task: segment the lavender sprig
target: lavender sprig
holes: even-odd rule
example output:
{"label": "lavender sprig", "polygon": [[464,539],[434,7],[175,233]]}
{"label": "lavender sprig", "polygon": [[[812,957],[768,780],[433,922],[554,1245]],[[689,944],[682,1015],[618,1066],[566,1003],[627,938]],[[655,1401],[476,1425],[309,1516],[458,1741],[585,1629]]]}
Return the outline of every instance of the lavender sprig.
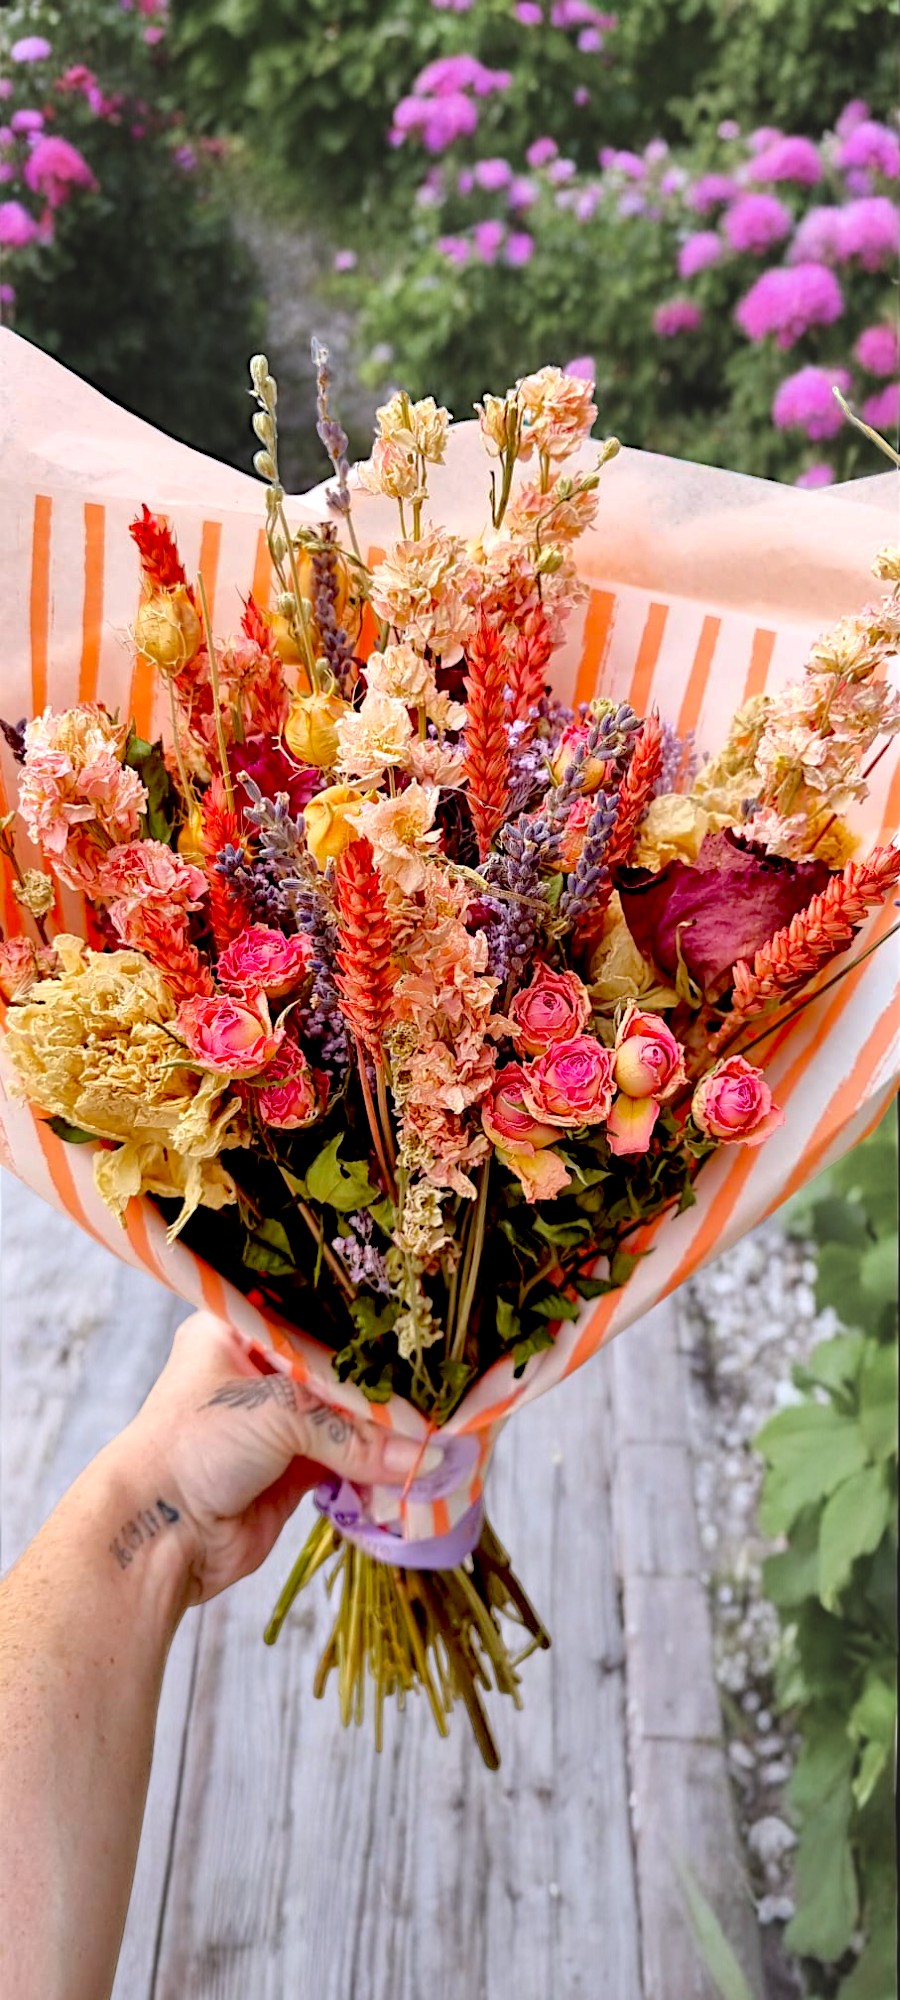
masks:
{"label": "lavender sprig", "polygon": [[628,703],[621,703],[593,721],[586,735],[576,748],[559,784],[548,802],[548,815],[553,826],[564,822],[570,809],[583,790],[587,768],[592,761],[620,762],[630,751],[641,723]]}
{"label": "lavender sprig", "polygon": [[229,844],[219,851],[214,863],[215,871],[241,899],[249,910],[252,921],[289,932],[296,927],[290,899],[281,883],[275,879],[262,859],[249,857],[241,850]]}
{"label": "lavender sprig", "polygon": [[488,883],[504,893],[492,900],[492,919],[487,932],[491,973],[501,981],[518,984],[533,954],[538,936],[550,911],[541,876],[555,860],[560,836],[545,817],[529,819],[523,815],[506,826],[501,835],[501,852],[490,857],[484,872]]}
{"label": "lavender sprig", "polygon": [[326,546],[315,550],[312,560],[314,608],[322,651],[341,690],[346,691],[348,669],[353,658],[353,646],[337,617],[338,580],[336,558],[336,533],[333,524],[323,524],[322,535]]}
{"label": "lavender sprig", "polygon": [[662,723],[662,755],[659,773],[652,792],[653,797],[689,789],[697,772],[698,760],[695,745],[695,735],[693,729],[682,738],[671,723]]}
{"label": "lavender sprig", "polygon": [[378,1295],[390,1296],[391,1288],[384,1259],[372,1242],[374,1224],[371,1216],[365,1211],[356,1211],[347,1218],[352,1233],[332,1239],[332,1247],[355,1285],[366,1286]]}
{"label": "lavender sprig", "polygon": [[575,927],[589,915],[598,890],[608,876],[608,870],[604,864],[604,855],[618,818],[618,794],[601,792],[597,796],[597,802],[587,828],[583,847],[574,871],[568,875],[560,906],[560,920],[567,929]]}
{"label": "lavender sprig", "polygon": [[337,419],[331,415],[329,407],[329,392],[333,380],[329,362],[329,349],[313,335],[311,342],[311,354],[316,373],[317,399],[317,433],[331,461],[336,477],[336,485],[327,490],[327,501],[333,511],[349,518],[351,503],[349,484],[348,437]]}

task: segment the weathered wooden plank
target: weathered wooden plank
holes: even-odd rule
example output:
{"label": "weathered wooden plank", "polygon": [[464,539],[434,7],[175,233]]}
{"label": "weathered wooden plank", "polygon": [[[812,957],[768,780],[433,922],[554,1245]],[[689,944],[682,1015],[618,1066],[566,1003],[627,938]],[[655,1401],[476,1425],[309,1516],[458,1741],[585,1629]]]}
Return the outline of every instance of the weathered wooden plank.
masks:
{"label": "weathered wooden plank", "polygon": [[664,1301],[612,1343],[605,1359],[610,1371],[610,1395],[614,1418],[614,1449],[626,1443],[683,1443],[686,1437],[681,1369],[670,1301]]}
{"label": "weathered wooden plank", "polygon": [[[16,1182],[3,1175],[0,1214],[0,1565],[9,1566],[92,1455],[133,1416],[163,1364],[182,1306],[160,1286],[117,1260]],[[168,1868],[174,1808],[199,1630],[196,1620],[181,1627],[170,1656],[161,1703],[152,1776],[134,1888],[115,1990],[117,2000],[149,2000],[153,1961]]]}
{"label": "weathered wooden plank", "polygon": [[500,1442],[490,1490],[492,1514],[554,1636],[554,1650],[524,1666],[525,1714],[493,1712],[504,1763],[496,1777],[481,1767],[461,1714],[442,1743],[421,1703],[388,1722],[384,1755],[376,1757],[368,1731],[343,1733],[331,1689],[319,1705],[309,1695],[313,1663],[326,1629],[322,1593],[316,1586],[272,1654],[263,1652],[258,1637],[298,1530],[289,1531],[263,1571],[208,1608],[155,2000],[270,2000],[306,1991],[320,2000],[504,2000],[513,1991],[519,2000],[641,2000],[624,1740],[622,1641],[617,1611],[608,1489],[604,1370],[601,1365],[518,1415]]}
{"label": "weathered wooden plank", "polygon": [[678,1870],[686,1865],[707,1902],[712,1906],[754,1995],[764,1994],[756,1912],[741,1864],[724,1758],[716,1745],[644,1738],[633,1745],[633,1776],[636,1798],[635,1837],[643,1921],[642,1960],[645,2000],[718,2000],[719,1991],[709,1977],[688,1919],[683,1885]]}
{"label": "weathered wooden plank", "polygon": [[679,1577],[699,1574],[700,1557],[690,1455],[686,1446],[672,1443],[642,1444],[624,1443],[615,1455],[614,1510],[620,1565],[631,1575]]}

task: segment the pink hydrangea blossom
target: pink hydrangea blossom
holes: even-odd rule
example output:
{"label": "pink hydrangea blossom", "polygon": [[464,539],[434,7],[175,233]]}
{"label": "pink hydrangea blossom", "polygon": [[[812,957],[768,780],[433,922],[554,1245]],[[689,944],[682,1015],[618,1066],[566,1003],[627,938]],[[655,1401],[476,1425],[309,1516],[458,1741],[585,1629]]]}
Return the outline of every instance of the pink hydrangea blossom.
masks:
{"label": "pink hydrangea blossom", "polygon": [[878,377],[894,375],[900,365],[900,342],[896,326],[890,326],[884,323],[866,328],[860,335],[854,348],[854,358],[867,373]]}
{"label": "pink hydrangea blossom", "polygon": [[423,98],[451,96],[461,91],[472,91],[476,96],[483,97],[508,89],[513,79],[509,70],[491,70],[470,54],[461,53],[438,58],[419,73],[413,87],[416,95]]}
{"label": "pink hydrangea blossom", "polygon": [[723,249],[722,238],[714,231],[699,231],[689,236],[681,246],[678,255],[677,266],[679,279],[687,281],[719,260]]}
{"label": "pink hydrangea blossom", "polygon": [[803,489],[817,489],[826,487],[834,483],[835,477],[833,468],[822,460],[811,465],[795,479],[794,486]]}
{"label": "pink hydrangea blossom", "polygon": [[565,364],[563,372],[567,375],[573,375],[580,379],[588,381],[593,385],[596,378],[596,364],[593,358],[589,356],[579,356],[569,361]]}
{"label": "pink hydrangea blossom", "polygon": [[527,231],[511,231],[507,239],[504,254],[506,263],[514,268],[522,268],[530,262],[534,248],[534,239]]}
{"label": "pink hydrangea blossom", "polygon": [[490,264],[495,262],[505,235],[504,225],[498,219],[490,218],[477,224],[471,234],[476,254],[483,262]]}
{"label": "pink hydrangea blossom", "polygon": [[759,155],[769,148],[774,141],[781,140],[784,136],[778,127],[763,127],[755,129],[749,136],[748,144],[752,153]]}
{"label": "pink hydrangea blossom", "polygon": [[760,255],[790,234],[793,226],[793,219],[788,209],[776,196],[763,193],[748,193],[740,197],[728,208],[723,219],[723,230],[730,245],[736,252]]}
{"label": "pink hydrangea blossom", "polygon": [[855,99],[848,102],[836,122],[835,130],[839,138],[846,138],[862,123],[869,118],[869,106],[863,99]]}
{"label": "pink hydrangea blossom", "polygon": [[843,294],[834,273],[824,265],[810,262],[770,270],[763,273],[738,305],[734,318],[750,341],[759,342],[773,334],[779,347],[788,348],[812,327],[831,324],[841,317],[844,306]]}
{"label": "pink hydrangea blossom", "polygon": [[31,191],[42,195],[52,210],[66,202],[73,187],[95,192],[98,184],[87,162],[79,151],[64,138],[54,135],[39,137],[25,165],[24,178]]}
{"label": "pink hydrangea blossom", "polygon": [[507,198],[510,209],[517,212],[526,210],[533,205],[537,198],[538,190],[535,183],[528,176],[516,175],[509,186]]}
{"label": "pink hydrangea blossom", "polygon": [[13,114],[11,120],[11,130],[15,133],[25,133],[42,131],[44,124],[44,118],[42,113],[35,109],[22,108]]}
{"label": "pink hydrangea blossom", "polygon": [[471,255],[471,246],[467,238],[457,235],[442,235],[437,240],[437,248],[440,254],[450,263],[458,267],[467,263]]}
{"label": "pink hydrangea blossom", "polygon": [[534,140],[527,149],[525,157],[528,165],[532,170],[537,170],[546,165],[557,156],[559,150],[555,141],[549,136],[543,136]]}
{"label": "pink hydrangea blossom", "polygon": [[800,221],[788,251],[788,261],[795,264],[811,261],[817,263],[839,263],[842,258],[842,234],[843,210],[837,206],[818,205],[810,208]]}
{"label": "pink hydrangea blossom", "polygon": [[536,4],[536,0],[519,0],[514,9],[517,20],[524,26],[538,26],[542,24],[543,18],[543,11],[541,6]]}
{"label": "pink hydrangea blossom", "polygon": [[0,246],[11,249],[23,248],[36,240],[40,234],[39,225],[19,201],[11,200],[0,203]]}
{"label": "pink hydrangea blossom", "polygon": [[843,169],[874,171],[889,179],[900,179],[900,138],[891,128],[871,119],[858,121],[842,140],[837,155],[837,164]]}
{"label": "pink hydrangea blossom", "polygon": [[732,176],[723,173],[711,172],[700,176],[694,184],[686,191],[686,205],[696,213],[705,216],[714,208],[730,202],[739,192],[738,184]]}
{"label": "pink hydrangea blossom", "polygon": [[866,270],[876,271],[893,262],[900,251],[900,214],[892,200],[885,196],[875,196],[854,201],[843,208],[840,233],[841,254],[844,259],[856,258]]}
{"label": "pink hydrangea blossom", "polygon": [[843,422],[842,412],[832,392],[835,385],[845,393],[850,389],[850,377],[846,369],[838,367],[830,370],[811,365],[803,368],[784,380],[777,391],[772,408],[773,421],[778,429],[801,429],[810,439],[818,440],[836,436]]}
{"label": "pink hydrangea blossom", "polygon": [[0,307],[6,306],[10,308],[14,306],[16,301],[16,292],[13,285],[6,283],[0,283]]}
{"label": "pink hydrangea blossom", "polygon": [[46,60],[52,53],[52,44],[39,34],[20,38],[11,47],[9,53],[11,61],[18,63],[28,63]]}
{"label": "pink hydrangea blossom", "polygon": [[881,432],[895,432],[900,422],[900,383],[891,382],[863,404],[862,414],[866,422],[873,428]]}
{"label": "pink hydrangea blossom", "polygon": [[558,158],[551,162],[547,169],[547,178],[552,185],[563,185],[573,179],[577,171],[575,162],[566,158]]}
{"label": "pink hydrangea blossom", "polygon": [[752,179],[766,182],[795,182],[805,186],[815,185],[822,177],[823,168],[818,149],[812,140],[799,136],[780,136],[771,141],[755,158],[750,171]]}
{"label": "pink hydrangea blossom", "polygon": [[479,161],[474,170],[474,183],[484,191],[495,192],[509,185],[513,177],[509,163],[503,157],[491,157]]}
{"label": "pink hydrangea blossom", "polygon": [[333,269],[338,273],[345,273],[353,271],[356,267],[357,261],[356,253],[351,249],[341,249],[336,252],[333,259]]}
{"label": "pink hydrangea blossom", "polygon": [[427,151],[438,154],[461,137],[472,135],[478,126],[478,111],[471,99],[461,91],[436,97],[406,96],[395,108],[390,138],[394,145],[402,144],[408,134],[415,131],[420,133]]}
{"label": "pink hydrangea blossom", "polygon": [[664,338],[673,338],[682,333],[696,332],[702,322],[702,311],[696,303],[685,298],[674,298],[658,306],[653,315],[653,329],[658,336]]}
{"label": "pink hydrangea blossom", "polygon": [[717,127],[717,136],[725,142],[737,139],[740,135],[740,125],[733,119],[726,119],[721,121]]}

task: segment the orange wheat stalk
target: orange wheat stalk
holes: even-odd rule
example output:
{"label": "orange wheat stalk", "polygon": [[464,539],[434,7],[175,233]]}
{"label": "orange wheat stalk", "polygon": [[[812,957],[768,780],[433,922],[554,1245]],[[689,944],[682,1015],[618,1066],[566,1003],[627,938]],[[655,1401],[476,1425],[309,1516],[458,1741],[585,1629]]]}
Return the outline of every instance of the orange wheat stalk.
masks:
{"label": "orange wheat stalk", "polygon": [[202,837],[201,844],[207,865],[206,870],[209,892],[210,925],[217,947],[221,951],[252,922],[252,914],[243,898],[221,875],[215,867],[216,858],[226,846],[241,847],[242,841],[239,815],[227,804],[222,776],[216,772],[201,802]]}
{"label": "orange wheat stalk", "polygon": [[211,996],[216,988],[208,966],[190,939],[187,920],[177,930],[169,917],[163,917],[150,907],[142,913],[140,929],[140,949],[162,973],[169,988],[178,1002],[197,995]]}
{"label": "orange wheat stalk", "polygon": [[335,892],[338,939],[335,981],[346,1021],[356,1039],[379,1063],[382,1059],[382,1041],[390,1016],[392,991],[397,972],[392,959],[392,931],[386,900],[369,839],[360,836],[349,844],[336,865]]}
{"label": "orange wheat stalk", "polygon": [[832,957],[846,948],[871,909],[883,901],[900,878],[900,848],[876,847],[863,862],[849,862],[840,876],[833,876],[826,888],[755,953],[752,963],[739,960],[734,969],[733,1013],[745,1017],[762,1010],[770,999],[778,1000],[814,975]]}
{"label": "orange wheat stalk", "polygon": [[499,632],[482,613],[467,651],[468,672],[465,681],[468,711],[465,735],[464,777],[481,860],[487,857],[493,838],[505,818],[509,802],[509,749],[505,692],[508,656]]}
{"label": "orange wheat stalk", "polygon": [[538,605],[526,615],[516,633],[512,662],[508,678],[510,698],[507,708],[507,719],[512,722],[524,722],[530,725],[519,740],[524,743],[533,734],[536,720],[532,712],[542,698],[545,690],[545,674],[552,650],[549,622],[542,606]]}
{"label": "orange wheat stalk", "polygon": [[579,943],[588,943],[599,934],[613,890],[613,869],[627,863],[641,819],[652,795],[662,762],[663,727],[655,710],[644,722],[635,739],[633,750],[618,793],[616,823],[604,856],[607,873],[593,900],[587,924],[579,927]]}

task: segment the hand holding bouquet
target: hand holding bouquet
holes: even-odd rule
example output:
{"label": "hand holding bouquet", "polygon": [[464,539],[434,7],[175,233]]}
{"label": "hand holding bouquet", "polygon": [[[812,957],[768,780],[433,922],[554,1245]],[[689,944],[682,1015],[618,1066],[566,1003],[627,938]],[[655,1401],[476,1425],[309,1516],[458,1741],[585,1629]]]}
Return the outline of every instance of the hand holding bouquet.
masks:
{"label": "hand holding bouquet", "polygon": [[[479,407],[486,487],[483,531],[468,540],[433,521],[428,480],[448,449],[449,413],[399,393],[379,412],[377,441],[355,484],[396,505],[395,539],[362,559],[344,436],[329,410],[327,358],[319,349],[320,433],[335,465],[325,522],[292,530],[279,480],[275,385],[263,356],[251,365],[274,590],[266,603],[247,595],[238,635],[215,637],[203,578],[187,575],[171,524],[145,507],[132,528],[144,579],[133,644],[166,689],[170,726],[156,743],[97,701],[4,725],[19,768],[18,808],[3,821],[2,846],[23,929],[0,946],[11,1084],[64,1142],[92,1141],[96,1188],[124,1224],[144,1194],[161,1206],[169,1228],[279,1328],[279,1365],[290,1366],[293,1327],[327,1347],[336,1399],[351,1384],[379,1414],[402,1398],[419,1415],[422,1449],[443,1426],[444,1461],[402,1496],[334,1481],[319,1490],[320,1516],[269,1628],[273,1637],[301,1583],[332,1559],[341,1577],[336,1619],[316,1685],[337,1668],[344,1720],[361,1715],[368,1672],[377,1701],[423,1686],[440,1728],[460,1695],[489,1762],[497,1760],[478,1689],[519,1687],[499,1615],[524,1627],[525,1649],[548,1640],[483,1516],[480,1481],[504,1405],[479,1388],[496,1363],[526,1384],[583,1305],[624,1285],[661,1217],[692,1205],[698,1173],[720,1148],[758,1149],[784,1122],[766,1074],[767,1055],[900,876],[900,850],[858,851],[845,817],[900,722],[900,703],[883,671],[897,647],[900,552],[884,550],[875,567],[887,594],[820,640],[793,684],[743,703],[705,764],[668,720],[610,696],[566,706],[552,692],[552,660],[583,592],[574,552],[615,472],[613,439],[585,471],[583,446],[597,417],[590,384],[547,367]],[[61,922],[61,894],[83,897],[82,935]]]}

